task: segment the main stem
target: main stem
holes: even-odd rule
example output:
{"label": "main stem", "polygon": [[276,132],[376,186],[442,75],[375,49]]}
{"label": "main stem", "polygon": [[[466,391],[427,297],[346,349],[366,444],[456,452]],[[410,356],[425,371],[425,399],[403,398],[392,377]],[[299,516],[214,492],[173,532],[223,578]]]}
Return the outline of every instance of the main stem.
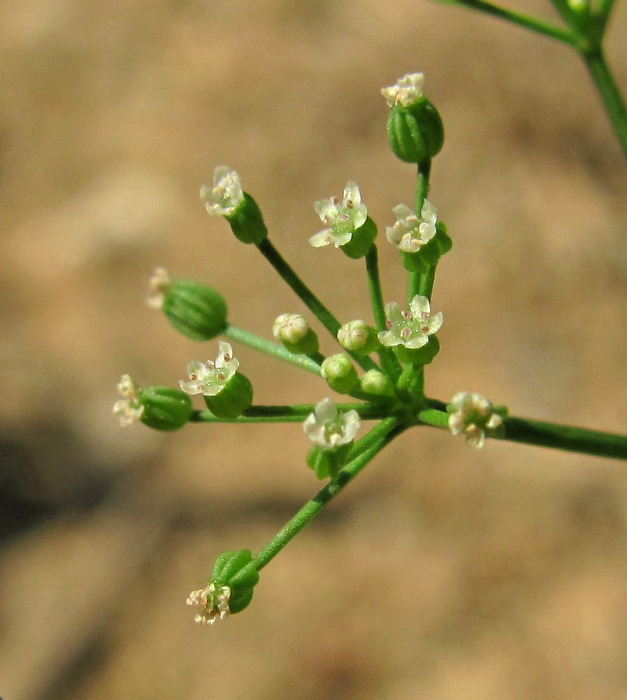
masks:
{"label": "main stem", "polygon": [[[494,438],[514,442],[539,446],[602,457],[627,460],[627,436],[623,435],[516,417],[508,417],[504,419],[505,433],[503,437]],[[425,425],[447,429],[449,415],[446,411],[446,403],[432,399],[427,399],[428,408],[418,412],[418,419]]]}

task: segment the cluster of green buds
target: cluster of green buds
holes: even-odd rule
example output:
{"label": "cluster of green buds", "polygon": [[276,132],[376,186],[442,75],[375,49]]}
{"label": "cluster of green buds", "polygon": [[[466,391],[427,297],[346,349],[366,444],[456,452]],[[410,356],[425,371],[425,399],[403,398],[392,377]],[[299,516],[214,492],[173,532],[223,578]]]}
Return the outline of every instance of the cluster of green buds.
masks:
{"label": "cluster of green buds", "polygon": [[[319,480],[330,480],[328,486],[286,526],[264,550],[254,557],[249,550],[230,551],[218,556],[208,585],[191,593],[186,603],[200,608],[195,621],[208,625],[248,606],[261,569],[316,511],[368,462],[396,433],[418,424],[448,427],[453,434],[464,433],[470,445],[480,447],[487,436],[502,436],[504,414],[476,394],[457,394],[449,406],[428,399],[424,390],[424,367],[433,361],[439,349],[437,335],[443,324],[442,312],[431,312],[431,295],[436,265],[452,245],[435,207],[427,197],[431,159],[440,151],[443,141],[442,122],[434,106],[423,95],[423,74],[408,74],[383,92],[389,106],[388,137],[392,150],[401,159],[418,165],[418,181],[415,208],[401,203],[391,210],[397,221],[386,228],[386,240],[398,249],[408,276],[407,311],[397,302],[384,303],[378,269],[377,226],[369,214],[357,183],[349,179],[342,196],[319,200],[313,206],[326,228],[308,238],[312,247],[335,246],[352,260],[365,259],[369,285],[372,321],[357,319],[342,323],[324,306],[271,244],[261,211],[253,197],[243,190],[239,175],[225,165],[215,168],[212,186],[202,186],[200,194],[209,215],[224,217],[238,241],[256,246],[343,350],[326,356],[320,352],[319,338],[304,315],[286,312],[277,317],[271,331],[277,343],[231,325],[223,296],[210,286],[195,281],[171,279],[163,268],[156,269],[150,281],[148,306],[160,310],[175,329],[191,341],[206,342],[222,336],[215,360],[192,360],[177,388],[160,386],[141,389],[125,374],[117,387],[121,395],[113,408],[123,427],[138,421],[158,430],[171,431],[190,423],[299,421],[311,443],[305,462]],[[253,385],[241,371],[230,341],[241,343],[321,377],[329,390],[345,397],[348,403],[338,405],[328,396],[314,404],[291,406],[253,405]],[[364,437],[356,439],[363,421],[378,421]],[[205,401],[203,409],[193,409],[191,397],[198,395]]]}

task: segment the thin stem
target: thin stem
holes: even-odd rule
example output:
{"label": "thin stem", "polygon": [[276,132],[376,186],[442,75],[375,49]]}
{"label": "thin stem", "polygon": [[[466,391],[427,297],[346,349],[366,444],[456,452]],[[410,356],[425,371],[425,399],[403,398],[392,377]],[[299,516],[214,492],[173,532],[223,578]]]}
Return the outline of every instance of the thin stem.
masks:
{"label": "thin stem", "polygon": [[595,14],[601,19],[601,25],[604,31],[611,16],[612,11],[614,7],[615,0],[600,0],[597,10]]}
{"label": "thin stem", "polygon": [[434,265],[429,267],[427,272],[419,274],[417,280],[417,286],[415,293],[419,295],[424,296],[431,300],[436,270],[436,265]]}
{"label": "thin stem", "polygon": [[[254,405],[245,411],[243,415],[233,419],[219,418],[207,410],[194,410],[189,422],[219,423],[246,423],[301,422],[315,410],[315,404],[302,404],[300,405]],[[363,420],[378,420],[389,416],[389,409],[384,406],[361,403],[341,403],[336,405],[339,411],[344,412],[355,409]]]}
{"label": "thin stem", "polygon": [[384,330],[386,319],[379,271],[378,258],[378,251],[376,245],[373,244],[366,256],[366,266],[368,278],[371,306],[375,325],[378,330]]}
{"label": "thin stem", "polygon": [[[424,295],[430,298],[435,272],[431,267],[427,272],[410,272],[408,280],[407,299],[407,303],[410,304],[412,299],[418,294]],[[423,206],[429,190],[429,182],[431,166],[431,159],[428,159],[418,164],[416,189],[415,206],[416,214],[420,217]],[[429,293],[423,294],[422,289]]]}
{"label": "thin stem", "polygon": [[265,566],[294,538],[323,508],[332,499],[398,434],[403,430],[398,426],[396,418],[387,418],[374,427],[355,447],[360,443],[368,445],[361,452],[340,471],[336,478],[331,481],[298,511],[263,549],[255,556],[254,560],[257,570],[261,570]]}
{"label": "thin stem", "polygon": [[455,0],[456,4],[481,11],[493,16],[513,23],[532,30],[538,33],[572,46],[577,47],[579,42],[579,38],[568,31],[548,24],[544,21],[496,6],[484,0]]}
{"label": "thin stem", "polygon": [[296,354],[291,352],[284,347],[243,329],[230,325],[224,330],[224,335],[231,340],[238,342],[261,352],[265,353],[285,362],[289,363],[314,374],[320,377],[320,365],[306,355]]}
{"label": "thin stem", "polygon": [[509,417],[504,420],[505,430],[505,435],[502,439],[510,441],[548,447],[597,456],[627,460],[627,436],[532,420],[514,417]]}
{"label": "thin stem", "polygon": [[[265,258],[274,268],[280,276],[314,314],[335,339],[341,325],[337,319],[304,283],[297,274],[285,260],[267,237],[257,247]],[[370,357],[361,357],[349,352],[354,361],[366,371],[370,369],[377,369],[376,365]]]}
{"label": "thin stem", "polygon": [[[386,329],[386,317],[379,272],[378,257],[378,251],[374,243],[366,256],[366,266],[368,278],[370,298],[374,321],[377,330],[382,331]],[[385,372],[394,380],[398,377],[401,371],[401,367],[393,352],[388,347],[382,347],[378,352],[381,364]]]}
{"label": "thin stem", "polygon": [[552,4],[565,23],[569,26],[571,26],[573,21],[573,11],[569,6],[566,0],[551,0]]}
{"label": "thin stem", "polygon": [[580,53],[588,69],[594,83],[599,93],[605,109],[624,154],[627,159],[627,109],[621,93],[605,60],[601,46],[591,51]]}
{"label": "thin stem", "polygon": [[[597,456],[627,460],[627,436],[552,423],[516,417],[504,418],[505,435],[497,439],[558,449]],[[445,403],[430,399],[426,401],[429,407],[419,412],[418,417],[421,423],[435,427],[447,429],[448,425],[448,416]]]}

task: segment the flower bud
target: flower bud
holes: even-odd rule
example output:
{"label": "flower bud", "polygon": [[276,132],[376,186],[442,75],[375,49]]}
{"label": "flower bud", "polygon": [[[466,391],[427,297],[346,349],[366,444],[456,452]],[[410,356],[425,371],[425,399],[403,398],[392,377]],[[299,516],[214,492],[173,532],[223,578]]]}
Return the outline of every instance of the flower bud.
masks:
{"label": "flower bud", "polygon": [[210,581],[217,586],[226,586],[230,587],[229,609],[231,613],[236,613],[246,608],[252,599],[254,586],[259,582],[259,576],[250,550],[241,550],[237,551],[227,551],[220,555],[215,561]]}
{"label": "flower bud", "polygon": [[341,353],[330,356],[323,361],[321,366],[320,373],[331,389],[339,393],[349,393],[355,388],[358,383],[358,375],[348,356]]}
{"label": "flower bud", "polygon": [[409,163],[420,163],[435,156],[442,148],[444,137],[444,131],[442,121],[439,114],[431,102],[423,96],[409,106],[395,104],[391,107],[388,119],[387,128],[388,140],[391,148],[398,158]]}
{"label": "flower bud", "polygon": [[138,400],[143,409],[140,418],[141,422],[154,429],[166,431],[179,429],[188,422],[192,412],[192,405],[189,396],[177,389],[164,386],[157,386],[138,390]]}
{"label": "flower bud", "polygon": [[246,244],[260,244],[268,235],[268,231],[263,219],[262,213],[254,199],[248,193],[244,192],[243,199],[232,214],[225,216],[238,240]]}
{"label": "flower bud", "polygon": [[341,246],[341,250],[351,259],[358,259],[366,256],[370,250],[377,235],[378,230],[374,221],[368,216],[363,224],[352,232],[351,240]]}
{"label": "flower bud", "polygon": [[337,339],[341,346],[345,349],[362,355],[366,355],[378,349],[380,345],[377,336],[377,331],[373,328],[367,325],[365,321],[361,320],[353,320],[343,325],[337,332]]}
{"label": "flower bud", "polygon": [[313,445],[308,452],[306,459],[307,466],[314,471],[317,479],[322,480],[329,478],[334,479],[346,462],[349,453],[352,447],[353,441],[330,449],[325,449],[317,445]]}
{"label": "flower bud", "polygon": [[216,395],[205,395],[204,399],[207,406],[214,415],[221,418],[232,419],[236,418],[251,406],[253,397],[253,388],[251,383],[246,376],[237,371],[224,385],[222,389]]}
{"label": "flower bud", "polygon": [[[193,281],[177,280],[169,283],[161,289],[159,304],[162,311],[175,329],[190,339],[199,341],[210,340],[224,331],[227,325],[227,306],[222,296],[213,288]],[[152,305],[157,306],[153,296]]]}
{"label": "flower bud", "polygon": [[285,347],[291,352],[299,354],[311,355],[318,352],[319,348],[318,336],[309,326],[307,320],[300,314],[288,314],[280,314],[276,319],[273,325],[273,334],[276,339],[282,342]]}
{"label": "flower bud", "polygon": [[394,392],[392,383],[388,377],[378,370],[372,369],[366,372],[360,379],[360,387],[363,392],[377,396],[385,397],[386,396],[393,396]]}

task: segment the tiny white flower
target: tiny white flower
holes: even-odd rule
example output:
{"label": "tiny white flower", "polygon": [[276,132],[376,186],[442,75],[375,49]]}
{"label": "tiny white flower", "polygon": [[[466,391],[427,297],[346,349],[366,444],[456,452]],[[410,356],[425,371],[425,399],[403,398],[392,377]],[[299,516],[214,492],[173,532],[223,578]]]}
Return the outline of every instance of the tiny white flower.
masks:
{"label": "tiny white flower", "polygon": [[303,424],[304,431],[313,443],[323,449],[331,449],[351,442],[357,433],[360,423],[360,419],[357,411],[353,410],[343,413],[339,412],[337,407],[330,398],[325,398],[316,405],[314,412],[307,417]]}
{"label": "tiny white flower", "polygon": [[117,416],[122,427],[127,427],[141,418],[144,408],[139,401],[137,388],[135,384],[128,374],[123,374],[117,386],[119,394],[123,397],[115,402],[113,408],[113,413]]}
{"label": "tiny white flower", "polygon": [[273,326],[273,334],[276,339],[285,342],[296,344],[306,336],[309,330],[309,326],[307,321],[301,314],[286,313],[278,316],[275,320]]}
{"label": "tiny white flower", "polygon": [[502,426],[503,421],[501,416],[493,411],[491,402],[478,393],[458,392],[451,401],[450,406],[456,410],[449,415],[448,425],[453,435],[464,434],[468,445],[477,448],[484,446],[486,430],[494,430]]}
{"label": "tiny white flower", "polygon": [[367,208],[362,202],[359,188],[355,182],[348,181],[344,190],[343,199],[341,204],[337,197],[318,201],[314,203],[314,208],[322,221],[329,227],[310,237],[309,242],[313,247],[320,247],[332,244],[337,248],[347,243],[351,240],[354,231],[363,225],[367,218]]}
{"label": "tiny white flower", "polygon": [[231,589],[227,586],[216,587],[212,582],[208,587],[191,592],[186,601],[186,605],[202,607],[202,611],[195,615],[195,622],[204,625],[213,625],[218,619],[222,620],[230,615],[229,601],[231,594]]}
{"label": "tiny white flower", "polygon": [[431,315],[430,310],[430,303],[427,297],[417,295],[411,300],[410,311],[402,311],[396,302],[386,304],[385,310],[386,316],[386,330],[378,334],[379,341],[385,346],[390,347],[401,345],[409,349],[417,349],[429,343],[429,336],[435,333],[441,328],[443,321],[443,316],[441,312]]}
{"label": "tiny white flower", "polygon": [[397,220],[393,227],[386,227],[386,235],[389,242],[396,246],[402,251],[408,253],[416,253],[420,247],[432,239],[436,235],[437,209],[426,199],[422,207],[420,217],[404,203],[392,208]]}
{"label": "tiny white flower", "polygon": [[157,267],[154,271],[149,281],[149,291],[146,300],[147,305],[153,309],[159,310],[162,306],[165,294],[170,285],[170,279],[169,275],[165,269],[161,267]]}
{"label": "tiny white flower", "polygon": [[419,100],[423,95],[423,88],[425,79],[423,73],[412,73],[405,75],[401,78],[392,86],[383,88],[381,92],[385,98],[389,107],[393,107],[396,103],[407,108]]}
{"label": "tiny white flower", "polygon": [[236,372],[239,366],[239,362],[233,355],[231,344],[221,341],[219,345],[219,353],[215,362],[209,360],[204,363],[197,361],[190,362],[187,367],[188,381],[183,380],[179,382],[181,390],[189,395],[202,394],[206,396],[215,396],[219,394]]}
{"label": "tiny white flower", "polygon": [[203,200],[208,213],[211,215],[228,216],[232,215],[244,198],[241,182],[238,173],[227,166],[217,166],[214,171],[213,178],[213,186],[209,186],[203,185],[200,190],[200,196]]}

